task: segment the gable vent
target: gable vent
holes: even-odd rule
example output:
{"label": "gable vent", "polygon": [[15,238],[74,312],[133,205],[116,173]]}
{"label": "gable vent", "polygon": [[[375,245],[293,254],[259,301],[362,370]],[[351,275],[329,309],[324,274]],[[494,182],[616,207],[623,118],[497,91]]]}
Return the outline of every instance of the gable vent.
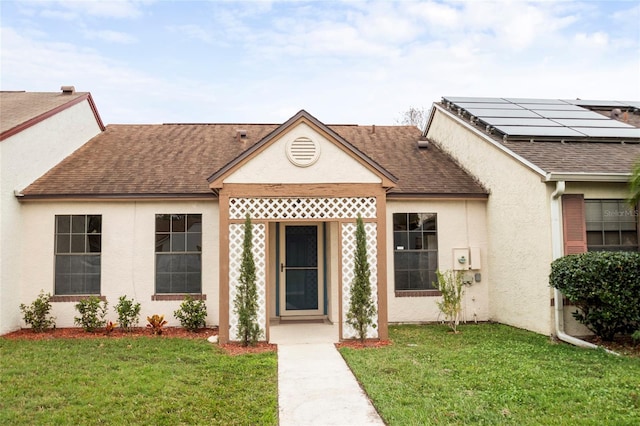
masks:
{"label": "gable vent", "polygon": [[306,167],[312,165],[318,160],[320,153],[320,147],[316,142],[306,137],[299,137],[287,143],[286,152],[288,159],[295,165],[301,167]]}

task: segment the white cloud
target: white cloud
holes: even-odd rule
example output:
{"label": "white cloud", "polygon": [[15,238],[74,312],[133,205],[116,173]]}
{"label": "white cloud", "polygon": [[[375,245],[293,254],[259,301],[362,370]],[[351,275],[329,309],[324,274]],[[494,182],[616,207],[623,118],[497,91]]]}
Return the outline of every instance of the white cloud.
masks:
{"label": "white cloud", "polygon": [[575,41],[579,44],[584,46],[588,48],[606,48],[609,43],[609,37],[607,33],[600,31],[593,33],[589,34],[583,33],[579,33],[575,35]]}
{"label": "white cloud", "polygon": [[213,41],[213,37],[211,33],[198,25],[190,24],[183,25],[172,25],[165,28],[171,32],[181,34],[188,38],[202,41],[206,43],[210,43]]}

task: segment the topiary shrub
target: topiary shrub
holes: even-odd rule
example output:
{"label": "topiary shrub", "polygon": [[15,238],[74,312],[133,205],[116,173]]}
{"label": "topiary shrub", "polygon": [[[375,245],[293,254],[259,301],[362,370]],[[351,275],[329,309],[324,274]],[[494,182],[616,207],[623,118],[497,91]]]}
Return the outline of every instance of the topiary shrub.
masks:
{"label": "topiary shrub", "polygon": [[640,252],[588,252],[583,254],[566,256],[553,261],[550,282],[551,286],[560,290],[566,298],[580,309],[572,314],[579,321],[604,340],[611,341],[616,333],[629,333],[640,328]]}
{"label": "topiary shrub", "polygon": [[194,331],[205,326],[207,313],[205,302],[202,300],[194,300],[191,296],[187,295],[181,304],[179,309],[174,312],[174,316],[178,319],[184,328],[190,331]]}
{"label": "topiary shrub", "polygon": [[135,303],[134,299],[127,299],[126,295],[120,297],[118,302],[114,308],[118,316],[118,320],[121,328],[128,332],[130,332],[134,326],[138,324],[139,320],[140,310],[141,308],[140,303]]}

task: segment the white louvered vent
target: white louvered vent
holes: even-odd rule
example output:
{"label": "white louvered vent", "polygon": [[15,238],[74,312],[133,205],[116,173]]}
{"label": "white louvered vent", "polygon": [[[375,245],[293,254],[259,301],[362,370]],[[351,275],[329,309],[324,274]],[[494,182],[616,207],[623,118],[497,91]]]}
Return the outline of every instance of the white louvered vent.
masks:
{"label": "white louvered vent", "polygon": [[306,137],[299,137],[287,143],[286,151],[288,159],[295,165],[301,167],[308,167],[318,160],[320,153],[320,146],[314,141]]}

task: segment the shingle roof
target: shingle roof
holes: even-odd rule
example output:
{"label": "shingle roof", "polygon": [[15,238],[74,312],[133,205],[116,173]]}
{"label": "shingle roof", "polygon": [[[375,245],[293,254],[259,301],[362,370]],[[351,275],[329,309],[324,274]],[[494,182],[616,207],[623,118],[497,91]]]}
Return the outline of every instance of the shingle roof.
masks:
{"label": "shingle roof", "polygon": [[[454,110],[448,110],[446,101],[438,104],[443,110],[464,120],[469,127],[474,127],[498,143],[537,166],[546,173],[616,174],[627,174],[631,172],[634,162],[640,159],[640,136],[625,137],[623,142],[613,137],[586,137],[575,139],[557,136],[553,137],[522,136],[517,138],[506,137],[498,132],[487,132],[485,124],[463,111],[457,111],[453,103]],[[625,126],[636,129],[640,128],[640,111],[635,106],[640,104],[636,102],[606,101],[558,101],[557,102],[573,103],[580,109],[606,118],[604,122],[611,121],[612,108],[622,109],[624,113],[617,121],[621,121]],[[469,111],[483,111],[473,106],[480,105],[483,109],[492,103],[486,103],[496,98],[460,98],[463,106],[471,105]],[[532,106],[545,100],[528,99]],[[489,117],[489,121],[497,119]]]}
{"label": "shingle roof", "polygon": [[[162,125],[109,125],[105,131],[91,140],[23,191],[24,197],[76,196],[99,197],[138,196],[212,196],[207,179],[279,127],[275,124],[166,124]],[[375,134],[372,126],[336,125],[328,127],[399,179],[397,185],[390,193],[400,195],[467,196],[485,196],[487,191],[448,156],[434,146],[420,150],[416,144],[421,135],[417,128],[410,126],[375,126]],[[247,138],[239,142],[236,138],[237,129],[247,130]]]}
{"label": "shingle roof", "polygon": [[10,91],[0,91],[0,133],[3,137],[1,139],[13,129],[17,128],[48,113],[68,104],[72,104],[89,96],[88,92],[61,93],[63,92],[32,92]]}

